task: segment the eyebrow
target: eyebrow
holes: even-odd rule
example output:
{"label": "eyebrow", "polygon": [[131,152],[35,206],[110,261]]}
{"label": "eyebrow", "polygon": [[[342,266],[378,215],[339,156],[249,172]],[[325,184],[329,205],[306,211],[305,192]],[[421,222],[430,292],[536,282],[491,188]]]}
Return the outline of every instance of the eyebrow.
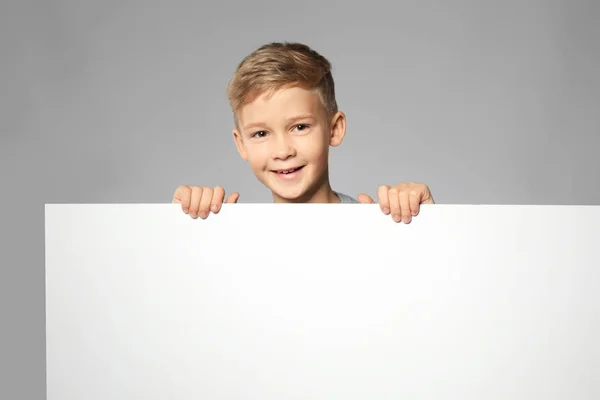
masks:
{"label": "eyebrow", "polygon": [[[290,124],[297,121],[310,119],[311,120],[315,120],[315,117],[311,114],[305,114],[301,115],[288,118],[285,120],[286,124]],[[267,126],[268,125],[264,122],[255,122],[244,126],[244,130],[249,130],[255,128],[259,128]]]}
{"label": "eyebrow", "polygon": [[310,119],[313,120],[316,118],[311,114],[305,114],[303,115],[302,115],[291,117],[287,119],[286,118],[286,123],[289,124],[297,121]]}

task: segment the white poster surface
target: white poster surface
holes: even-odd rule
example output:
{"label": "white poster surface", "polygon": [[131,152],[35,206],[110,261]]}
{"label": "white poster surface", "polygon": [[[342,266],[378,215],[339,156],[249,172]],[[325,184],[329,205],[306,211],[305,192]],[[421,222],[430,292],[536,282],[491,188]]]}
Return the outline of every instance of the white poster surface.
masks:
{"label": "white poster surface", "polygon": [[318,400],[449,399],[600,399],[600,206],[524,206],[426,205],[410,225],[396,224],[375,205],[307,205],[243,204],[225,205],[219,214],[195,220],[182,213],[178,205],[46,205],[47,400],[194,399]]}

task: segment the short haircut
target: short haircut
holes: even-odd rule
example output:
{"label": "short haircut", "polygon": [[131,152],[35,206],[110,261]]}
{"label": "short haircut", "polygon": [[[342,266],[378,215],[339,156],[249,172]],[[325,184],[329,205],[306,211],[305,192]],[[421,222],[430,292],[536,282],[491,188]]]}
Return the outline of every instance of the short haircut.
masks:
{"label": "short haircut", "polygon": [[338,111],[333,77],[331,71],[331,63],[324,57],[306,45],[300,43],[280,42],[273,42],[260,47],[244,58],[238,66],[227,88],[227,95],[234,115],[236,115],[240,108],[251,102],[264,93],[288,87],[301,87],[308,90],[313,90],[318,94],[327,113],[331,116]]}

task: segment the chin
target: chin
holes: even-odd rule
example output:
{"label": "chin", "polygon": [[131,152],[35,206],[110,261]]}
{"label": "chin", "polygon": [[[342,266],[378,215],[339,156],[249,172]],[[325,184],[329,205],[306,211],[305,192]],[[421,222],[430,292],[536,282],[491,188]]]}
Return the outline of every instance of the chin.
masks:
{"label": "chin", "polygon": [[286,201],[291,202],[300,202],[304,196],[305,197],[307,192],[305,190],[293,189],[287,190],[275,189],[275,188],[271,190],[275,195]]}
{"label": "chin", "polygon": [[307,196],[309,192],[308,187],[304,184],[300,182],[296,184],[287,186],[271,182],[271,184],[267,185],[268,189],[276,196],[287,202],[302,202]]}
{"label": "chin", "polygon": [[267,172],[267,175],[263,175],[261,180],[266,187],[277,197],[287,202],[305,202],[310,195],[315,186],[315,183],[310,175],[310,171],[306,169],[298,176],[296,178],[290,177],[290,180],[286,181],[272,175],[272,172]]}

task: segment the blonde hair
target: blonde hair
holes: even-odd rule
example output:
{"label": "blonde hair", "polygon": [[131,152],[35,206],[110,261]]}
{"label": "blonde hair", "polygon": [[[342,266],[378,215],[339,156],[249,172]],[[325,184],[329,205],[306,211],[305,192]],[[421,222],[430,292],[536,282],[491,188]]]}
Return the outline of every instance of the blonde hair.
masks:
{"label": "blonde hair", "polygon": [[335,114],[338,110],[335,94],[334,82],[331,71],[331,63],[324,57],[306,45],[300,43],[274,42],[261,46],[243,59],[238,66],[227,88],[227,94],[234,116],[242,106],[251,102],[262,94],[286,87],[298,86],[310,90],[314,90],[319,95],[326,112],[330,115]]}

